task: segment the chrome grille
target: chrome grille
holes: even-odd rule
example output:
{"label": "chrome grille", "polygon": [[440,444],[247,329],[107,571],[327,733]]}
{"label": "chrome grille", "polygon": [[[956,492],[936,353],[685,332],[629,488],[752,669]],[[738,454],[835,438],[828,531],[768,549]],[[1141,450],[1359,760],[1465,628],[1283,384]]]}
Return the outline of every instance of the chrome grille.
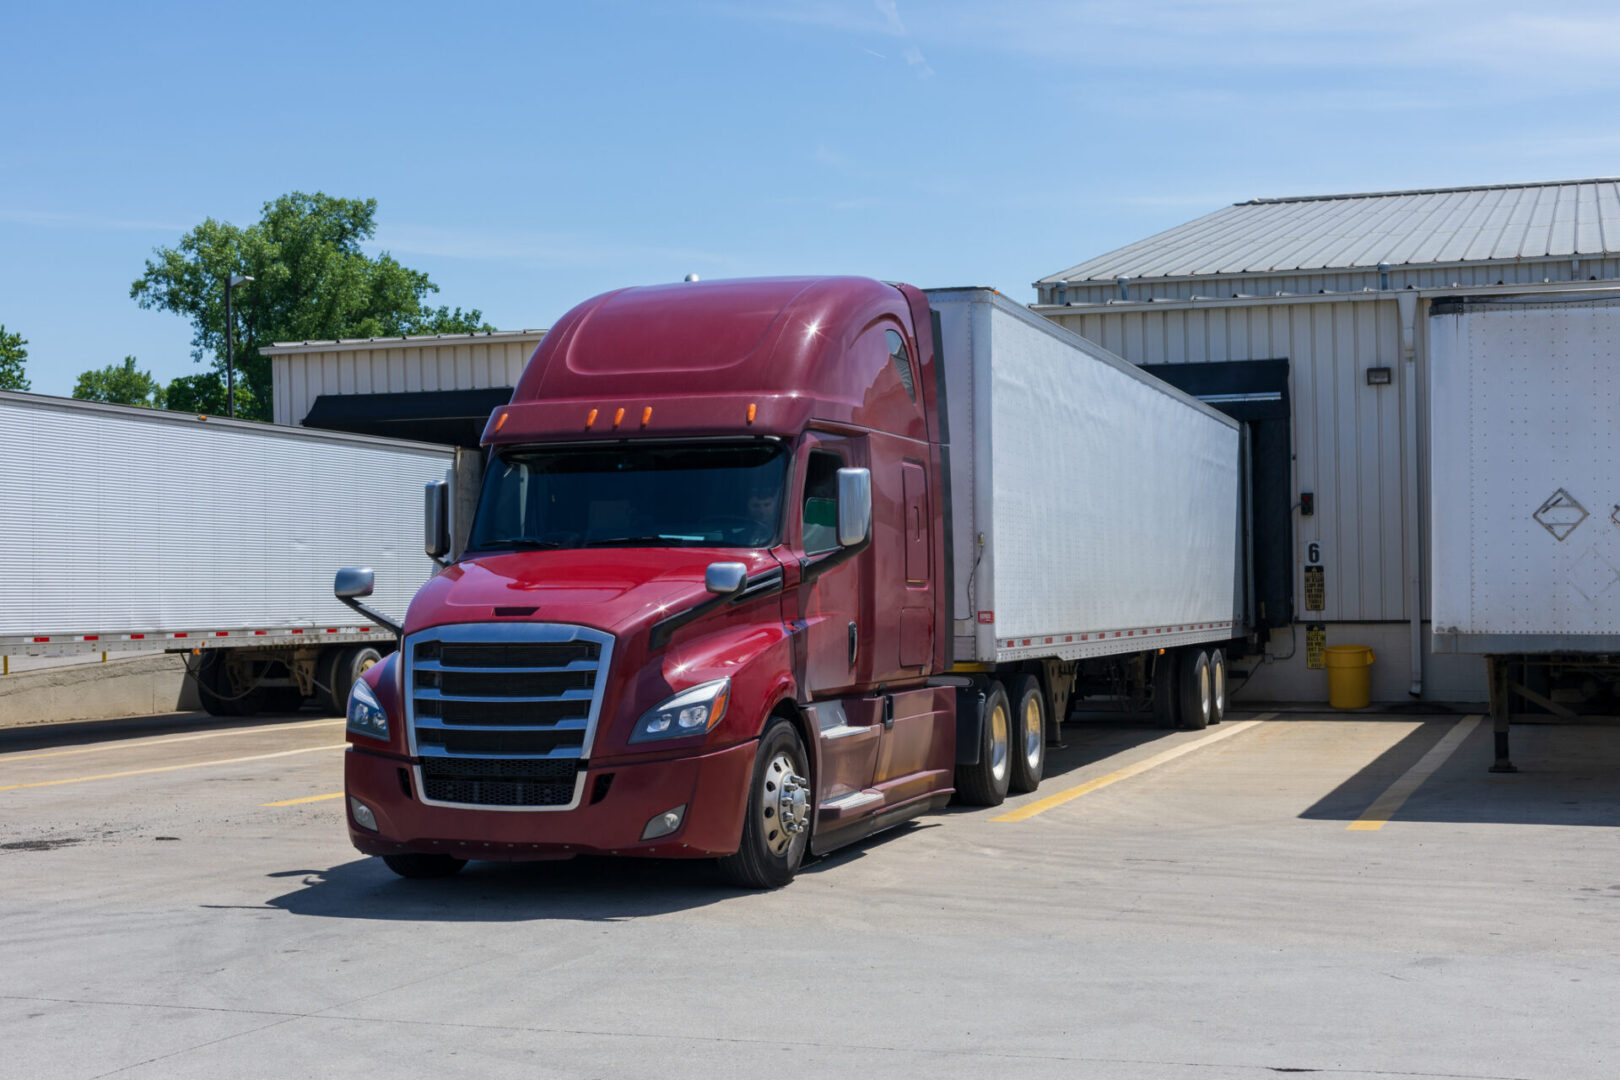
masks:
{"label": "chrome grille", "polygon": [[419,758],[418,781],[424,803],[522,810],[565,809],[577,805],[601,703],[603,684],[611,653],[611,636],[571,625],[502,623],[446,626],[411,635],[406,644],[407,723],[410,751]]}

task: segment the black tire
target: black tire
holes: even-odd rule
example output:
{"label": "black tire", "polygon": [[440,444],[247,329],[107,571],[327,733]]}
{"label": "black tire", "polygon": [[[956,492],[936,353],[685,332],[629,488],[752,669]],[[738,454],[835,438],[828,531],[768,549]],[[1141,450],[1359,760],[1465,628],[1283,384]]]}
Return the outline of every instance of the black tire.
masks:
{"label": "black tire", "polygon": [[1153,711],[1157,727],[1168,730],[1180,726],[1180,687],[1178,678],[1181,658],[1178,651],[1168,650],[1154,656],[1153,693]]}
{"label": "black tire", "polygon": [[354,684],[367,669],[382,661],[382,653],[370,644],[347,647],[338,653],[332,665],[332,680],[329,684],[332,688],[337,713],[346,715],[350,692]]}
{"label": "black tire", "polygon": [[999,681],[991,681],[987,689],[979,731],[979,753],[977,762],[970,765],[958,765],[955,770],[955,785],[958,797],[964,804],[980,806],[996,806],[1003,802],[1009,789],[1012,771],[1011,732],[1011,708],[1006,691]]}
{"label": "black tire", "polygon": [[1224,653],[1219,649],[1213,649],[1209,654],[1212,705],[1210,723],[1217,724],[1224,720],[1226,705],[1226,669]]}
{"label": "black tire", "polygon": [[1020,675],[1009,680],[1008,687],[1012,704],[1010,736],[1010,774],[1008,791],[1015,793],[1033,792],[1037,789],[1044,773],[1046,734],[1046,702],[1039,681],[1032,675]]}
{"label": "black tire", "polygon": [[760,739],[751,778],[739,851],[717,860],[722,875],[734,885],[756,889],[776,888],[788,884],[797,872],[807,848],[814,805],[806,750],[792,722],[775,716]]}
{"label": "black tire", "polygon": [[1211,718],[1211,683],[1208,654],[1203,649],[1188,649],[1180,661],[1180,727],[1185,730],[1201,730],[1209,725]]}
{"label": "black tire", "polygon": [[222,650],[208,650],[200,656],[196,674],[196,681],[202,706],[210,715],[221,717],[240,717],[255,715],[263,706],[265,694],[263,687],[256,687],[243,694],[233,686],[229,677],[226,652]]}
{"label": "black tire", "polygon": [[317,684],[313,702],[324,715],[343,715],[346,711],[346,697],[350,687],[346,685],[340,690],[334,680],[334,674],[337,664],[345,649],[341,647],[327,647],[318,654],[315,664],[314,678]]}
{"label": "black tire", "polygon": [[399,876],[410,879],[424,879],[447,878],[455,875],[467,864],[465,860],[438,853],[404,853],[382,856],[384,863]]}

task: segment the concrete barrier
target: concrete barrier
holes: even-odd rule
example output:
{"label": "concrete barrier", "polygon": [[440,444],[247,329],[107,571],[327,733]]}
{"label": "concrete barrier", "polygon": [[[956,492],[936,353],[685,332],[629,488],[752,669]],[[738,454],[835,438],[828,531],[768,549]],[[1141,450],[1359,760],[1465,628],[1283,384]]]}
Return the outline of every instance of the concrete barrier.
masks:
{"label": "concrete barrier", "polygon": [[185,657],[176,653],[28,671],[0,677],[0,729],[75,720],[121,718],[200,710],[196,688],[186,672]]}

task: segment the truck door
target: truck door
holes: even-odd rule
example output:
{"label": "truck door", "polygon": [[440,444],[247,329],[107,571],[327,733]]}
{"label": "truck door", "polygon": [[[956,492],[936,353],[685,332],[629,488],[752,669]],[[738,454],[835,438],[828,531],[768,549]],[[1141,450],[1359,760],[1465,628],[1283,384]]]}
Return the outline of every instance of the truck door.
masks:
{"label": "truck door", "polygon": [[814,580],[801,588],[801,609],[806,633],[805,696],[817,699],[848,695],[862,681],[860,672],[871,670],[866,658],[873,645],[861,620],[863,577],[869,573],[871,548],[818,575],[814,568],[818,559],[837,551],[837,470],[865,464],[856,458],[857,445],[850,439],[812,435],[803,461],[797,527],[802,563]]}

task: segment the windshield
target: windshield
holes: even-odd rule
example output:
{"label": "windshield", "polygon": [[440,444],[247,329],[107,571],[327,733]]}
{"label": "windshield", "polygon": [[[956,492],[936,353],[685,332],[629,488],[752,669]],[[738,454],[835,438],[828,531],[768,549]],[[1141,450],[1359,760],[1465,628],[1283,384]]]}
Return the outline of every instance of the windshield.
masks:
{"label": "windshield", "polygon": [[757,548],[776,544],[781,528],[780,504],[789,454],[780,443],[759,441],[741,444],[611,446],[555,448],[512,448],[499,452],[487,469],[468,550],[494,550],[623,546],[713,546]]}

